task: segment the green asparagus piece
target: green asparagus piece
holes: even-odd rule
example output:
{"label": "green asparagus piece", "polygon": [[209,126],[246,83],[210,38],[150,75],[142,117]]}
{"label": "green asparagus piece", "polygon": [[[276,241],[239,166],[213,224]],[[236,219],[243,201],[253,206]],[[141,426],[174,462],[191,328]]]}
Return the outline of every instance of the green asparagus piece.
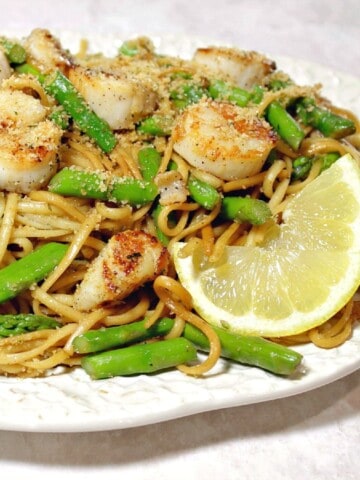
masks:
{"label": "green asparagus piece", "polygon": [[296,151],[299,147],[305,135],[304,131],[296,121],[279,102],[275,101],[268,106],[266,114],[267,119],[270,124],[277,132],[282,139],[287,143]]}
{"label": "green asparagus piece", "polygon": [[44,84],[46,77],[46,76],[39,71],[36,67],[28,63],[24,63],[24,64],[17,65],[15,68],[16,72],[21,73],[19,74],[31,75],[37,78],[40,83]]}
{"label": "green asparagus piece", "polygon": [[226,219],[238,222],[248,222],[254,225],[261,225],[271,218],[272,213],[268,205],[265,201],[248,197],[240,197],[228,196],[223,198],[220,215]]}
{"label": "green asparagus piece", "polygon": [[117,203],[127,203],[134,206],[142,205],[154,200],[158,193],[158,190],[155,184],[149,181],[136,179],[131,177],[125,177],[109,176],[105,173],[77,169],[69,167],[65,167],[56,174],[50,181],[48,187],[50,191],[66,196],[70,196],[96,199],[106,201],[111,201]]}
{"label": "green asparagus piece", "polygon": [[173,80],[181,78],[181,79],[188,80],[192,79],[193,77],[191,73],[184,71],[175,71],[177,72],[173,72],[170,76],[170,79]]}
{"label": "green asparagus piece", "polygon": [[16,72],[21,73],[30,74],[36,77],[44,86],[47,93],[54,97],[72,119],[82,132],[86,133],[104,152],[108,153],[112,151],[117,142],[116,138],[106,121],[100,118],[89,106],[67,77],[58,71],[50,75],[43,75],[37,68],[30,64],[24,64],[17,67]]}
{"label": "green asparagus piece", "polygon": [[320,156],[320,157],[322,161],[322,166],[321,171],[325,170],[328,168],[339,159],[341,155],[337,152],[329,152],[327,153]]}
{"label": "green asparagus piece", "polygon": [[20,44],[16,43],[13,42],[4,37],[0,37],[0,44],[3,48],[7,57],[8,61],[12,64],[21,64],[25,62],[26,60],[26,50]]}
{"label": "green asparagus piece", "polygon": [[57,107],[59,108],[55,108],[49,116],[50,119],[57,125],[62,129],[65,130],[68,128],[69,124],[69,117],[63,107]]}
{"label": "green asparagus piece", "polygon": [[132,57],[136,56],[139,52],[139,48],[136,42],[129,41],[125,41],[119,48],[119,54],[127,56]]}
{"label": "green asparagus piece", "polygon": [[[301,362],[302,358],[301,354],[289,348],[266,339],[260,337],[239,335],[230,333],[223,329],[212,327],[218,335],[221,345],[221,356],[228,359],[244,364],[254,366],[271,372],[278,375],[288,375],[292,374]],[[207,338],[202,332],[192,325],[187,323],[185,327],[183,335],[202,350],[209,351],[209,343]]]}
{"label": "green asparagus piece", "polygon": [[262,100],[264,96],[264,88],[258,85],[256,85],[253,89],[252,93],[252,97],[251,99],[252,103],[257,104],[259,104]]}
{"label": "green asparagus piece", "polygon": [[137,131],[143,134],[154,136],[170,136],[171,132],[173,121],[169,116],[154,115],[146,118],[139,123],[137,127]]}
{"label": "green asparagus piece", "polygon": [[90,355],[83,357],[81,361],[81,365],[91,378],[96,379],[110,378],[116,376],[125,376],[139,374],[149,373],[170,368],[179,365],[195,361],[197,358],[197,352],[193,344],[185,338],[180,337],[172,339],[159,341],[146,344],[140,344]]}
{"label": "green asparagus piece", "polygon": [[165,336],[172,328],[174,322],[171,318],[164,317],[158,321],[149,328],[145,327],[146,319],[123,325],[98,329],[96,330],[90,330],[76,337],[73,341],[74,352],[81,354],[87,354],[111,349],[116,347],[123,346],[133,343],[143,341],[150,338],[161,337]]}
{"label": "green asparagus piece", "polygon": [[152,211],[151,215],[153,219],[155,226],[156,231],[156,235],[158,239],[164,246],[168,245],[170,240],[168,236],[159,228],[158,223],[158,218],[163,206],[158,203]]}
{"label": "green asparagus piece", "polygon": [[294,160],[292,166],[293,166],[292,175],[291,175],[293,180],[302,180],[306,178],[311,169],[313,163],[312,159],[306,156],[301,156],[295,159]]}
{"label": "green asparagus piece", "polygon": [[136,38],[130,39],[123,42],[118,51],[119,55],[131,57],[152,54],[154,53],[150,44],[149,44],[140,37]]}
{"label": "green asparagus piece", "polygon": [[190,175],[187,185],[191,198],[197,203],[206,209],[210,210],[214,208],[217,203],[221,200],[221,196],[219,192],[211,185],[205,182],[200,180],[193,175]]}
{"label": "green asparagus piece", "polygon": [[[258,367],[279,375],[288,375],[294,372],[301,361],[302,357],[298,352],[276,343],[259,337],[232,334],[223,329],[212,327],[219,337],[221,345],[221,356],[237,362]],[[73,344],[75,351],[80,354],[85,354],[108,350],[151,338],[164,336],[169,333],[174,324],[174,320],[167,317],[163,317],[149,329],[145,329],[145,320],[138,321],[131,324],[114,327],[102,328],[98,330],[91,330],[75,338]],[[183,333],[183,337],[195,344],[200,350],[209,351],[209,343],[207,338],[199,329],[186,322]]]}
{"label": "green asparagus piece", "polygon": [[0,270],[0,304],[17,296],[21,292],[29,288],[50,274],[59,263],[64,256],[68,248],[68,245],[54,242],[50,242],[38,248],[24,257],[12,263]]}
{"label": "green asparagus piece", "polygon": [[184,109],[189,105],[194,103],[198,103],[203,96],[208,96],[208,91],[204,88],[202,86],[191,83],[186,83],[180,87],[176,90],[171,91],[170,98],[178,109]]}
{"label": "green asparagus piece", "polygon": [[251,92],[245,90],[239,87],[233,86],[222,80],[217,80],[210,85],[208,89],[210,96],[214,99],[226,100],[236,104],[241,107],[246,107],[252,98]]}
{"label": "green asparagus piece", "polygon": [[309,125],[319,130],[324,136],[339,139],[352,134],[355,133],[356,128],[354,122],[350,119],[338,115],[324,108],[318,107],[313,99],[307,98],[303,98],[296,103],[296,112],[300,119],[305,125]]}
{"label": "green asparagus piece", "polygon": [[178,170],[178,165],[174,160],[170,160],[168,164],[167,169],[169,171],[174,171]]}
{"label": "green asparagus piece", "polygon": [[321,172],[325,170],[331,166],[334,162],[340,158],[340,154],[337,152],[330,152],[323,154],[319,155],[312,158],[304,156],[301,156],[293,160],[292,180],[302,180],[306,178],[312,167],[313,163],[317,160],[321,160],[322,165],[321,168]]}
{"label": "green asparagus piece", "polygon": [[7,337],[14,336],[29,332],[47,329],[53,329],[57,328],[61,326],[60,322],[57,321],[51,317],[40,315],[33,314],[29,313],[30,314],[12,314],[0,315],[0,337]]}
{"label": "green asparagus piece", "polygon": [[161,156],[159,152],[155,148],[151,147],[146,147],[141,149],[138,153],[138,160],[141,172],[144,179],[149,181],[153,180],[157,173],[160,166],[161,160]]}
{"label": "green asparagus piece", "polygon": [[92,138],[103,151],[107,153],[111,152],[115,146],[117,141],[115,136],[107,123],[98,116],[89,106],[70,81],[58,70],[54,75],[48,76],[45,81],[45,90],[59,102],[81,130]]}
{"label": "green asparagus piece", "polygon": [[104,201],[108,199],[108,185],[109,179],[105,172],[103,176],[100,172],[81,170],[81,169],[65,167],[53,176],[48,185],[48,189],[53,192],[61,195],[79,197],[90,198]]}
{"label": "green asparagus piece", "polygon": [[268,88],[273,91],[277,91],[285,88],[291,85],[293,81],[289,80],[283,80],[276,78],[275,78],[271,80],[268,85]]}
{"label": "green asparagus piece", "polygon": [[133,206],[141,206],[153,201],[156,197],[158,193],[158,189],[154,183],[149,181],[136,179],[135,178],[117,177],[111,182],[109,190],[109,200],[116,203],[128,203]]}

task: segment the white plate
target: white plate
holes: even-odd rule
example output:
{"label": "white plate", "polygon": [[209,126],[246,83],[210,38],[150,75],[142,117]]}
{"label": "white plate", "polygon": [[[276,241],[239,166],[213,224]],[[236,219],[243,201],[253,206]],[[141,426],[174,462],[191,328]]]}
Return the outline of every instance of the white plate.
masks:
{"label": "white plate", "polygon": [[[178,371],[174,371],[148,376],[127,377],[91,382],[85,372],[79,369],[69,373],[62,373],[42,379],[17,379],[0,377],[0,428],[6,430],[47,432],[88,431],[119,429],[149,424],[211,410],[266,401],[302,393],[334,381],[360,368],[360,327],[357,327],[351,340],[339,348],[328,350],[318,349],[311,345],[297,347],[304,356],[303,370],[293,378],[281,378],[257,369],[220,361],[214,370],[205,378],[199,379],[188,377]],[[289,58],[275,58],[280,68],[291,74],[298,83],[307,84],[322,82],[324,86],[323,92],[337,104],[351,109],[360,115],[360,81],[347,75],[331,71],[321,66]],[[159,52],[189,57],[197,46],[210,44],[208,40],[169,37],[153,38]],[[112,54],[122,39],[95,38],[91,45],[93,49]],[[65,45],[74,50],[80,37],[71,33],[60,34]]]}

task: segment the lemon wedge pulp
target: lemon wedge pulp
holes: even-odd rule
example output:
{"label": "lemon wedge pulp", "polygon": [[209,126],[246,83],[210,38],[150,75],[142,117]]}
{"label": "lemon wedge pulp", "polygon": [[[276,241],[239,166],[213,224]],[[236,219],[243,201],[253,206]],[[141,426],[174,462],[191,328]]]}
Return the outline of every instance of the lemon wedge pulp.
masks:
{"label": "lemon wedge pulp", "polygon": [[343,307],[351,298],[360,285],[360,169],[357,161],[347,154],[341,158],[291,199],[283,213],[283,221],[275,233],[260,246],[227,246],[221,259],[216,262],[209,262],[200,247],[188,256],[180,254],[184,243],[179,242],[174,245],[173,252],[174,263],[180,282],[191,293],[195,310],[209,323],[235,333],[273,337],[297,334],[324,323]]}

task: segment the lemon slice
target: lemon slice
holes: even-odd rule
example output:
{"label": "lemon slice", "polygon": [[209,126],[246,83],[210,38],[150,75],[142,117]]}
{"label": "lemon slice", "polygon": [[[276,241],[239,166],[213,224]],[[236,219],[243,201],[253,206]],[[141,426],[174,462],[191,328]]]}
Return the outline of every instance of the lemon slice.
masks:
{"label": "lemon slice", "polygon": [[262,245],[250,247],[227,246],[221,259],[215,263],[209,262],[200,247],[187,257],[181,254],[183,243],[179,242],[174,245],[173,254],[175,266],[181,283],[191,293],[195,310],[209,323],[237,333],[270,337],[277,337],[299,333],[321,324],[330,318],[347,303],[360,285],[360,170],[357,162],[349,155],[345,155],[290,200],[283,214],[283,223],[271,232]]}

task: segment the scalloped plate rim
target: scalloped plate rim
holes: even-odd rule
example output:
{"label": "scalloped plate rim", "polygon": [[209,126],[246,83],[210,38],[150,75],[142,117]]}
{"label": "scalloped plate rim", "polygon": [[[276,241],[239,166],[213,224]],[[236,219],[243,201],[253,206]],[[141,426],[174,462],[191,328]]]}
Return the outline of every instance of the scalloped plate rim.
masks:
{"label": "scalloped plate rim", "polygon": [[[296,347],[304,356],[305,372],[292,379],[278,377],[258,369],[230,363],[221,360],[210,375],[203,379],[192,379],[177,371],[165,372],[156,375],[120,378],[92,382],[81,369],[75,369],[70,373],[61,373],[41,379],[21,379],[0,377],[0,430],[35,432],[83,432],[119,429],[142,426],[213,410],[252,404],[279,399],[311,391],[347,376],[360,368],[360,326],[356,326],[352,339],[343,345],[330,351],[317,349],[310,344]],[[354,101],[340,94],[342,104],[347,107],[355,105],[355,110],[360,116],[360,80],[342,72],[332,70],[323,65],[289,57],[272,55],[282,69],[292,74],[297,71],[309,78],[308,82],[326,81],[323,91],[333,99],[342,83],[354,88]],[[166,35],[150,35],[159,51],[172,49],[176,52],[185,40],[189,55],[197,46],[209,44],[229,45],[229,43],[198,37]],[[52,30],[66,41],[78,42],[85,34]],[[125,38],[120,35],[104,35],[98,34],[92,37],[98,42],[118,42]]]}

